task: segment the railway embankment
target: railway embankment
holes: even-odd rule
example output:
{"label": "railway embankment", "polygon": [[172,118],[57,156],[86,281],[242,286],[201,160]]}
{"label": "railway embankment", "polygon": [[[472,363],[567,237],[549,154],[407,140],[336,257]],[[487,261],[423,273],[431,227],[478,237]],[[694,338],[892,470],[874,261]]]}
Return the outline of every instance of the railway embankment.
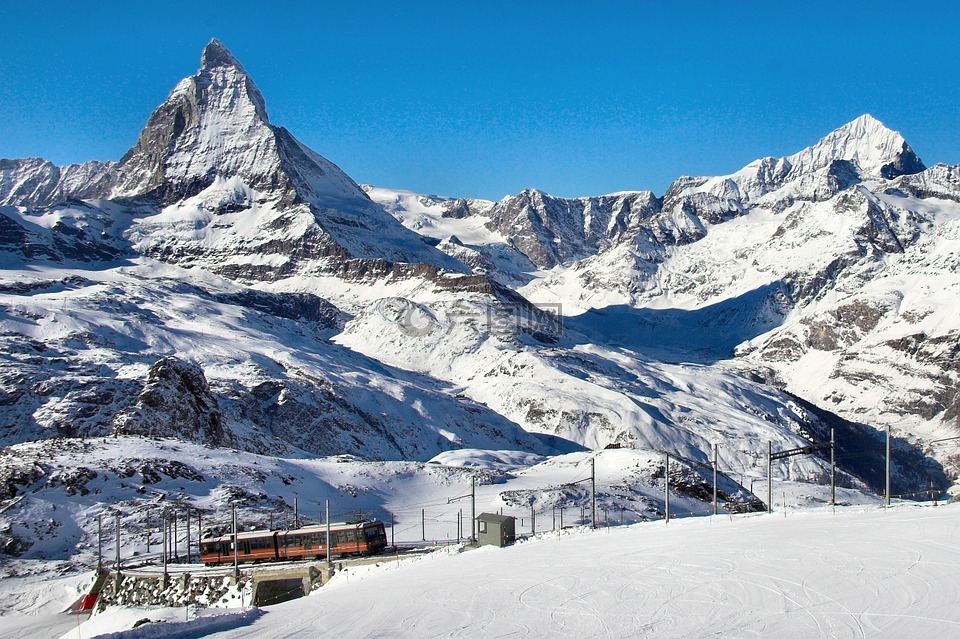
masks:
{"label": "railway embankment", "polygon": [[94,583],[96,610],[100,612],[111,606],[157,606],[174,607],[193,606],[208,607],[242,605],[266,606],[303,596],[330,580],[333,570],[321,562],[258,570],[243,569],[237,579],[231,572],[181,572],[169,574],[145,572],[110,572]]}

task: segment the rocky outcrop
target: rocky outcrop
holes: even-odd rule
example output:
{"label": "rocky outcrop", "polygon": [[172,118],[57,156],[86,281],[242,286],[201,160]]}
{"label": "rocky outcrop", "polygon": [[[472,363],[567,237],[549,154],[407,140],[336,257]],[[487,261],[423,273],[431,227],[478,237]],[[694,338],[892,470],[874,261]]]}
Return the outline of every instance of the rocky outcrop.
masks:
{"label": "rocky outcrop", "polygon": [[319,329],[341,329],[347,317],[332,304],[319,296],[307,293],[275,293],[251,289],[238,292],[218,294],[214,298],[221,303],[237,305],[277,317],[315,323]]}
{"label": "rocky outcrop", "polygon": [[229,439],[224,429],[223,416],[216,397],[211,393],[202,369],[197,365],[172,357],[164,357],[151,367],[143,390],[132,407],[119,413],[113,422],[113,433],[123,435],[136,435],[156,437],[172,437],[192,442],[218,446],[226,444]]}
{"label": "rocky outcrop", "polygon": [[932,198],[951,200],[955,202],[960,202],[960,164],[955,165],[938,164],[922,172],[904,176],[893,181],[887,190],[890,194],[908,194],[921,199]]}

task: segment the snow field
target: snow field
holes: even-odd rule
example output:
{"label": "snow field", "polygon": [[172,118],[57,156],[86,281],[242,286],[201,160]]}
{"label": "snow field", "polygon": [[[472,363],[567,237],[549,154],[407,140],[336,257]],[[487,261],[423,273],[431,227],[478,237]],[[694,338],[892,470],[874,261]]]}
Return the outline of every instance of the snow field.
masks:
{"label": "snow field", "polygon": [[555,532],[502,550],[488,547],[465,553],[442,552],[408,563],[384,562],[339,573],[330,583],[307,598],[271,607],[249,624],[220,632],[199,632],[183,636],[272,639],[326,636],[351,637],[826,637],[948,637],[960,634],[960,613],[955,604],[960,583],[955,550],[960,539],[959,505],[935,507],[901,505],[886,511],[870,507],[792,511],[785,517],[764,514],[654,522],[610,529]]}

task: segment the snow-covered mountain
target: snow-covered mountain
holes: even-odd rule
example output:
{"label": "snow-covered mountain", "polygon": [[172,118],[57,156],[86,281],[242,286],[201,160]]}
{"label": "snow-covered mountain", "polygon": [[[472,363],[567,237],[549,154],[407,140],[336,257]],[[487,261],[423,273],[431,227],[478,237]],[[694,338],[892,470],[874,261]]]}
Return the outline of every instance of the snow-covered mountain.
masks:
{"label": "snow-covered mountain", "polygon": [[[470,206],[455,222],[463,227],[477,219],[492,234],[473,243],[444,241],[444,229],[454,230],[450,221],[396,205],[390,210],[407,225],[440,240],[439,247],[455,256],[519,250],[541,270],[483,262],[492,277],[521,282],[517,291],[540,305],[562,305],[569,325],[585,328],[595,342],[605,340],[671,361],[735,360],[774,384],[856,420],[904,427],[922,440],[954,434],[960,386],[955,360],[960,332],[956,311],[957,277],[954,232],[960,210],[960,168],[940,165],[926,169],[904,138],[867,114],[828,134],[816,144],[788,157],[759,159],[733,174],[716,177],[680,177],[661,198],[643,194],[643,206],[632,206],[630,217],[600,216],[609,231],[600,242],[584,243],[584,212],[604,201],[637,203],[637,193],[566,201],[530,190],[498,202]],[[505,227],[492,211],[512,208],[519,212]],[[389,191],[368,189],[375,199],[386,204],[393,197]],[[534,229],[565,229],[564,235],[530,232]],[[553,246],[568,247],[566,260]],[[517,228],[519,242],[504,229]]]}
{"label": "snow-covered mountain", "polygon": [[[0,436],[9,453],[0,459],[0,534],[8,551],[31,552],[23,543],[28,518],[51,519],[65,487],[50,478],[58,469],[81,478],[94,472],[106,497],[137,513],[152,499],[119,459],[164,456],[147,441],[172,441],[169,455],[243,460],[223,472],[255,477],[248,492],[279,488],[254,467],[329,456],[366,477],[381,477],[362,464],[403,461],[423,483],[432,477],[422,462],[472,466],[494,456],[539,465],[547,457],[615,445],[631,448],[638,468],[668,451],[693,469],[707,464],[718,445],[730,483],[724,490],[750,502],[747,480],[764,478],[766,447],[791,448],[841,432],[841,481],[849,487],[878,490],[881,442],[872,422],[916,416],[914,435],[926,438],[956,418],[955,228],[960,212],[957,167],[925,168],[902,138],[866,115],[793,156],[760,160],[727,177],[678,179],[662,198],[646,190],[570,200],[531,190],[497,202],[439,197],[358,185],[341,170],[268,120],[264,98],[237,60],[215,39],[203,51],[200,71],[180,83],[150,117],[136,144],[120,161],[57,167],[42,160],[0,160]],[[897,443],[897,491],[945,483],[941,461],[926,459],[902,436]],[[812,455],[774,464],[777,478],[822,483],[829,477],[826,458]],[[221,512],[235,495],[219,489],[219,479],[181,497],[205,513]],[[43,535],[63,558],[83,534],[57,525]],[[99,502],[63,515],[88,532]],[[514,501],[546,502],[529,481]],[[77,456],[44,462],[60,444]],[[85,447],[80,440],[110,435],[117,441]],[[86,464],[90,450],[113,460]]]}
{"label": "snow-covered mountain", "polygon": [[[435,276],[437,269],[464,273],[467,268],[431,247],[397,223],[335,165],[303,145],[284,128],[270,125],[263,97],[244,69],[220,42],[214,40],[204,49],[199,72],[181,81],[148,120],[135,146],[116,164],[86,163],[60,169],[40,160],[3,161],[2,204],[35,208],[61,205],[76,198],[113,201],[106,211],[94,200],[84,218],[111,218],[97,229],[98,235],[121,236],[136,253],[189,267],[196,266],[242,281],[264,281],[307,272],[331,272],[361,277],[368,271],[407,274],[412,271],[396,268],[391,262],[422,263],[436,267],[425,271]],[[66,221],[47,226],[54,236],[86,230]]]}

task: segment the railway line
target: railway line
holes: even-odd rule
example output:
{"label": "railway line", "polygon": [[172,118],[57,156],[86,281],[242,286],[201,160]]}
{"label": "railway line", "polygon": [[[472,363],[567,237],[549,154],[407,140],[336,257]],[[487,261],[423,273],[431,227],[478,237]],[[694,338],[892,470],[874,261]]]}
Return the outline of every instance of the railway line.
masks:
{"label": "railway line", "polygon": [[[164,574],[173,575],[187,574],[208,576],[233,576],[233,564],[209,566],[197,561],[169,561],[164,567],[161,552],[125,558],[121,561],[120,570],[124,575],[142,577],[152,577]],[[399,543],[378,553],[359,557],[346,557],[334,559],[331,563],[339,567],[355,566],[386,561],[396,561],[425,555],[457,543],[414,542]],[[272,571],[318,563],[317,559],[297,559],[295,560],[267,561],[252,563],[240,563],[238,567],[243,574],[253,574],[257,572]],[[104,565],[105,570],[115,573],[115,565]],[[194,553],[193,558],[199,559]]]}

